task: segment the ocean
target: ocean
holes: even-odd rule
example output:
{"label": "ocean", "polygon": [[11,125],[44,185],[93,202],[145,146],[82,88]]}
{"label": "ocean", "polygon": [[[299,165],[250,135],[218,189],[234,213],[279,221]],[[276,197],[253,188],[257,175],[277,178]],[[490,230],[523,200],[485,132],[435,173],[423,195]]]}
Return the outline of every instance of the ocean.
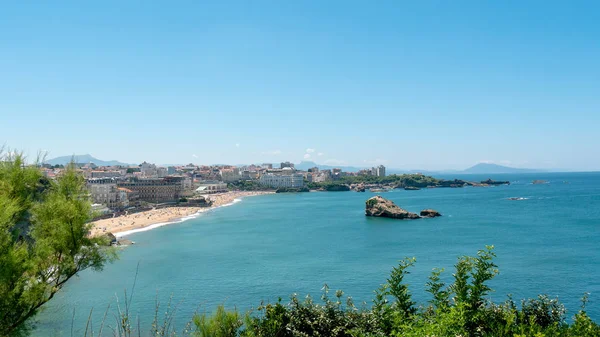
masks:
{"label": "ocean", "polygon": [[[579,310],[583,293],[589,292],[588,314],[597,322],[600,318],[600,173],[543,173],[543,174],[464,176],[443,177],[473,180],[495,179],[511,181],[510,186],[425,189],[417,191],[396,190],[379,194],[414,213],[430,207],[442,213],[443,217],[408,221],[364,217],[365,201],[376,193],[338,192],[321,192],[266,195],[246,198],[230,206],[216,209],[186,221],[128,235],[135,245],[120,249],[120,259],[99,272],[86,271],[69,281],[36,318],[36,336],[70,336],[72,324],[76,335],[81,335],[91,310],[95,330],[110,303],[107,325],[114,326],[117,301],[123,306],[125,288],[130,297],[137,269],[138,275],[132,297],[131,313],[139,318],[143,330],[150,327],[158,298],[163,313],[170,296],[177,309],[175,324],[182,329],[195,311],[210,312],[219,304],[245,311],[258,306],[262,302],[287,301],[293,292],[304,298],[307,293],[317,300],[325,283],[333,290],[341,289],[358,304],[370,305],[374,290],[385,281],[392,267],[403,257],[416,257],[417,261],[407,280],[414,299],[423,305],[429,298],[424,286],[433,267],[444,267],[446,280],[450,280],[457,256],[474,254],[487,245],[494,245],[500,273],[490,284],[495,291],[490,295],[493,300],[504,301],[510,293],[515,300],[547,294],[565,303],[569,318]],[[547,184],[531,184],[534,179],[547,180]]]}

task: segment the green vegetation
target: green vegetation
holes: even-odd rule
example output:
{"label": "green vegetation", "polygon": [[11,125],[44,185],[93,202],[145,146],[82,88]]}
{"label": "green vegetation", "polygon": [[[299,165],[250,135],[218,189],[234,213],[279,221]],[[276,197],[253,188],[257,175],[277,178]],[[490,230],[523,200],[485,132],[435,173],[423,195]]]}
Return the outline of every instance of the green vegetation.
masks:
{"label": "green vegetation", "polygon": [[[416,337],[429,336],[448,337],[463,336],[526,337],[575,336],[579,337],[600,336],[600,327],[589,318],[584,310],[588,297],[584,296],[582,308],[574,317],[572,323],[566,323],[566,311],[561,303],[544,295],[522,302],[520,309],[511,298],[500,304],[492,303],[486,296],[492,291],[487,283],[499,273],[494,258],[493,247],[488,247],[475,255],[458,258],[452,284],[447,285],[439,278],[444,270],[434,269],[426,287],[432,298],[428,304],[418,306],[413,300],[404,279],[415,262],[414,258],[404,259],[392,270],[388,279],[375,293],[371,309],[356,307],[351,297],[344,298],[344,293],[337,290],[333,299],[326,284],[323,289],[322,304],[316,304],[310,296],[300,301],[295,294],[287,305],[280,302],[259,306],[256,313],[247,313],[243,325],[236,310],[226,315],[221,306],[213,318],[193,319],[198,328],[205,325],[198,322],[210,322],[212,334],[201,333],[197,336],[245,336],[252,337],[283,336],[333,336],[346,337],[357,336],[372,337],[379,336]],[[224,326],[220,329],[213,326],[219,322]]]}
{"label": "green vegetation", "polygon": [[[281,298],[275,303],[262,304],[244,315],[235,310],[227,310],[221,304],[213,314],[195,314],[179,335],[173,325],[173,309],[169,300],[163,319],[159,319],[159,302],[150,333],[154,336],[244,337],[285,337],[308,336],[357,337],[421,337],[425,336],[454,337],[600,337],[600,327],[586,314],[587,294],[583,296],[581,309],[567,322],[566,310],[558,300],[541,295],[534,299],[524,300],[519,306],[509,297],[504,303],[494,303],[487,296],[493,291],[488,284],[498,273],[492,245],[472,256],[459,257],[449,285],[442,281],[443,269],[433,269],[425,288],[431,296],[427,303],[419,304],[414,302],[405,279],[416,262],[416,258],[406,258],[393,268],[387,280],[375,292],[372,306],[356,306],[352,298],[344,296],[344,292],[338,289],[332,297],[329,286],[324,285],[319,302],[308,296],[301,300],[296,294],[292,295],[289,303],[283,303]],[[118,336],[135,336],[142,334],[129,324],[134,321],[127,312],[119,310],[120,314],[117,319]],[[130,306],[126,295],[126,308]]]}
{"label": "green vegetation", "polygon": [[462,186],[466,183],[463,181],[450,181],[440,180],[432,177],[419,174],[407,174],[397,175],[393,174],[385,177],[368,176],[364,175],[343,177],[335,181],[316,183],[311,183],[307,186],[312,189],[317,189],[330,190],[331,186],[338,186],[363,183],[364,184],[370,184],[389,185],[400,188],[407,187],[420,187],[436,186],[444,187],[457,184]]}
{"label": "green vegetation", "polygon": [[276,193],[293,193],[303,192],[307,192],[311,191],[306,187],[303,187],[301,188],[280,188],[276,190]]}
{"label": "green vegetation", "polygon": [[25,166],[23,155],[0,152],[0,336],[19,333],[26,333],[28,327],[24,323],[28,318],[36,314],[40,307],[54,296],[70,278],[86,268],[101,270],[105,263],[116,257],[114,250],[105,247],[108,243],[106,238],[88,238],[89,225],[88,221],[91,217],[91,205],[87,197],[84,178],[76,172],[74,165],[68,165],[56,181],[47,180],[36,166]]}
{"label": "green vegetation", "polygon": [[327,181],[329,182],[313,183],[309,183],[308,186],[309,189],[314,189],[328,191],[348,191],[350,190],[349,186],[345,183],[338,181]]}
{"label": "green vegetation", "polygon": [[383,177],[369,176],[350,176],[344,177],[339,181],[348,184],[364,183],[373,184],[387,184],[399,187],[413,186],[418,187],[437,186],[440,182],[440,180],[433,177],[419,174],[403,174],[399,175],[394,174]]}
{"label": "green vegetation", "polygon": [[271,191],[274,189],[259,184],[258,182],[250,180],[239,180],[241,181],[233,182],[228,184],[228,189],[231,190],[252,191]]}

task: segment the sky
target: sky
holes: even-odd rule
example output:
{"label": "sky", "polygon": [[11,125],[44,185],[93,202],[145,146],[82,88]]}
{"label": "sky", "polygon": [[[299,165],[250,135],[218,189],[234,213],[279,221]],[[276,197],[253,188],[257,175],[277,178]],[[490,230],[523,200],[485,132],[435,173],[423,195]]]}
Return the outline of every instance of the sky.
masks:
{"label": "sky", "polygon": [[600,170],[600,2],[594,1],[275,1],[112,1],[4,2],[0,14],[0,144],[33,155],[39,151],[48,151],[48,157],[88,153],[100,159],[127,162],[230,164],[312,160],[320,164],[364,166],[382,165],[400,169],[463,169],[482,161],[517,167],[576,170]]}

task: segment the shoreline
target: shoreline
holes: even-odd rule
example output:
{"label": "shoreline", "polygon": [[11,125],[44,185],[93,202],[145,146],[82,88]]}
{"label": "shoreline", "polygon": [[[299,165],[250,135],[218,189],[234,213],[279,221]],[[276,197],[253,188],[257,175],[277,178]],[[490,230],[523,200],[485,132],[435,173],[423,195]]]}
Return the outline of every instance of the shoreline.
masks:
{"label": "shoreline", "polygon": [[176,207],[178,206],[152,210],[100,220],[92,222],[93,226],[91,231],[91,235],[102,235],[108,233],[112,233],[115,237],[119,238],[136,233],[150,230],[171,224],[182,222],[199,217],[203,213],[222,207],[230,206],[242,201],[242,198],[260,195],[272,194],[275,192],[263,191],[229,191],[229,192],[207,195],[205,196],[214,202],[210,207]]}

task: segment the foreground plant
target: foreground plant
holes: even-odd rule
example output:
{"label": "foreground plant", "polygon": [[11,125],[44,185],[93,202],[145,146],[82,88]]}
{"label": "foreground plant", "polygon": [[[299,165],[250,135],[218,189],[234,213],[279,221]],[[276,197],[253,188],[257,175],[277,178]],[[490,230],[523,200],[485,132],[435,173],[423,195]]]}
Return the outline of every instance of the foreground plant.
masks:
{"label": "foreground plant", "polygon": [[43,304],[50,300],[63,286],[67,281],[81,271],[90,268],[97,270],[102,269],[105,263],[112,260],[116,257],[114,250],[106,248],[106,239],[89,236],[91,213],[91,205],[87,197],[84,178],[77,172],[74,165],[69,165],[55,181],[45,178],[36,166],[27,166],[21,154],[4,154],[0,152],[0,267],[0,337],[19,332],[26,333],[28,327],[23,323],[29,318],[35,315]]}

